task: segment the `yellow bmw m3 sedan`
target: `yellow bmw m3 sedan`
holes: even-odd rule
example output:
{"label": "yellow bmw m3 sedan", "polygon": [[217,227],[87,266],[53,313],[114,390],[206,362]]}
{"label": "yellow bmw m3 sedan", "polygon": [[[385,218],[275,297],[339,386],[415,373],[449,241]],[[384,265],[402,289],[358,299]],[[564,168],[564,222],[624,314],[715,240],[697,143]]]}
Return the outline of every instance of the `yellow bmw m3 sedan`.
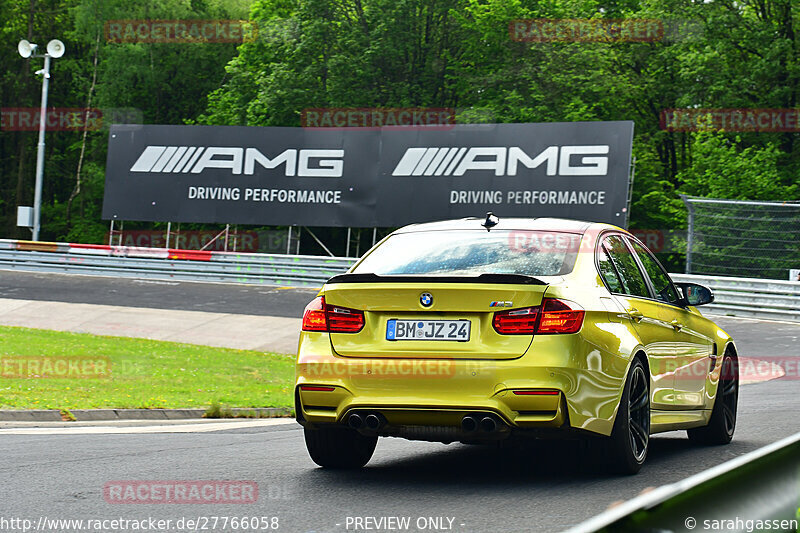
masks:
{"label": "yellow bmw m3 sedan", "polygon": [[686,429],[691,440],[708,444],[730,443],[735,429],[739,384],[736,346],[730,336],[695,308],[714,300],[709,288],[689,283],[674,283],[653,254],[629,232],[611,225],[547,218],[502,220],[491,214],[485,217],[412,225],[395,231],[370,250],[347,273],[330,278],[304,312],[296,366],[295,400],[297,421],[303,425],[307,449],[314,463],[329,468],[360,468],[370,460],[379,436],[443,442],[490,443],[507,439],[562,438],[586,440],[617,473],[637,473],[646,459],[652,433]]}

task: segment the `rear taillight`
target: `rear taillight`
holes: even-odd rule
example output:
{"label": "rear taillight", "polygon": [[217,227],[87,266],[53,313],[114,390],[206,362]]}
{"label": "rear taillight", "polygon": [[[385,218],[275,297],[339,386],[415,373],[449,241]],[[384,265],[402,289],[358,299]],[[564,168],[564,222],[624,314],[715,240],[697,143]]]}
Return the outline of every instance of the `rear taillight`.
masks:
{"label": "rear taillight", "polygon": [[583,322],[585,311],[575,303],[552,298],[545,298],[540,306],[504,311],[495,313],[493,320],[493,327],[498,333],[507,335],[534,334],[563,334],[574,333],[580,330]]}
{"label": "rear taillight", "polygon": [[546,298],[543,302],[541,317],[537,333],[542,334],[564,334],[575,333],[580,330],[584,319],[585,311],[575,303],[557,299],[550,298]]}
{"label": "rear taillight", "polygon": [[327,304],[325,306],[327,316],[329,331],[341,333],[355,333],[360,331],[364,325],[364,315],[363,311]]}
{"label": "rear taillight", "polygon": [[325,313],[325,304],[324,297],[320,296],[310,302],[305,308],[302,321],[302,330],[307,331],[317,331],[326,332],[328,331]]}
{"label": "rear taillight", "polygon": [[495,313],[493,320],[493,326],[496,331],[501,334],[511,335],[524,334],[535,334],[539,308],[539,306],[505,311]]}
{"label": "rear taillight", "polygon": [[307,331],[342,333],[357,333],[364,327],[364,315],[363,311],[332,305],[326,303],[323,296],[319,296],[307,305],[304,311],[302,325],[302,330]]}

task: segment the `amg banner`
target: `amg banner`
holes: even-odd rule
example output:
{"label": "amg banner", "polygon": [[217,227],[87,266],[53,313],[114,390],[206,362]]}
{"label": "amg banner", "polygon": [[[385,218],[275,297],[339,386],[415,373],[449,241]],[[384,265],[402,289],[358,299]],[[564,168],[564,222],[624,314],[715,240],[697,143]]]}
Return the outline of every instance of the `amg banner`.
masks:
{"label": "amg banner", "polygon": [[356,227],[392,227],[443,219],[485,215],[490,210],[502,217],[563,217],[625,225],[633,129],[633,121],[607,122],[460,125],[410,128],[344,129],[214,126],[114,125],[110,129],[103,218],[119,220]]}

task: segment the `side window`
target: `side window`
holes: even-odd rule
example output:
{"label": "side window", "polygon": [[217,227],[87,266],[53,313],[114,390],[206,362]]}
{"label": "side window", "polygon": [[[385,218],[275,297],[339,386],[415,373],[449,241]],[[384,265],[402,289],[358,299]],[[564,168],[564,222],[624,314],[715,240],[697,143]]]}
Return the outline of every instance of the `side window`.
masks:
{"label": "side window", "polygon": [[651,281],[656,293],[656,299],[673,304],[678,301],[679,297],[668,275],[652,255],[640,244],[635,241],[629,240]]}
{"label": "side window", "polygon": [[630,250],[626,245],[622,237],[618,235],[613,235],[605,238],[604,245],[613,264],[620,278],[623,288],[623,293],[629,295],[650,298],[651,296],[643,275],[638,266]]}
{"label": "side window", "polygon": [[598,262],[600,275],[607,285],[612,293],[623,293],[623,287],[615,269],[607,253],[604,245],[601,245],[598,251]]}

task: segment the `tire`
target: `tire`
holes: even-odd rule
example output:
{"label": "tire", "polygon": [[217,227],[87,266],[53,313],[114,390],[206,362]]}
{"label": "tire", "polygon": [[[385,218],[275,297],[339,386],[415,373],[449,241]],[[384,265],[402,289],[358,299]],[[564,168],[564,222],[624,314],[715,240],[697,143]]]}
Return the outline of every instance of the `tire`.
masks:
{"label": "tire", "polygon": [[735,430],[738,404],[739,382],[739,372],[737,358],[731,354],[726,354],[723,360],[717,394],[711,416],[707,426],[686,430],[690,441],[705,445],[723,445],[731,443]]}
{"label": "tire", "polygon": [[645,462],[649,448],[650,422],[650,381],[649,376],[642,361],[637,357],[632,364],[627,377],[611,436],[605,443],[605,459],[611,472],[619,474],[630,475],[637,473]]}
{"label": "tire", "polygon": [[363,467],[371,458],[377,443],[378,436],[372,437],[364,436],[354,430],[343,428],[321,428],[319,429],[304,429],[304,433],[307,450],[312,460],[318,465],[325,468],[340,469],[353,469]]}

